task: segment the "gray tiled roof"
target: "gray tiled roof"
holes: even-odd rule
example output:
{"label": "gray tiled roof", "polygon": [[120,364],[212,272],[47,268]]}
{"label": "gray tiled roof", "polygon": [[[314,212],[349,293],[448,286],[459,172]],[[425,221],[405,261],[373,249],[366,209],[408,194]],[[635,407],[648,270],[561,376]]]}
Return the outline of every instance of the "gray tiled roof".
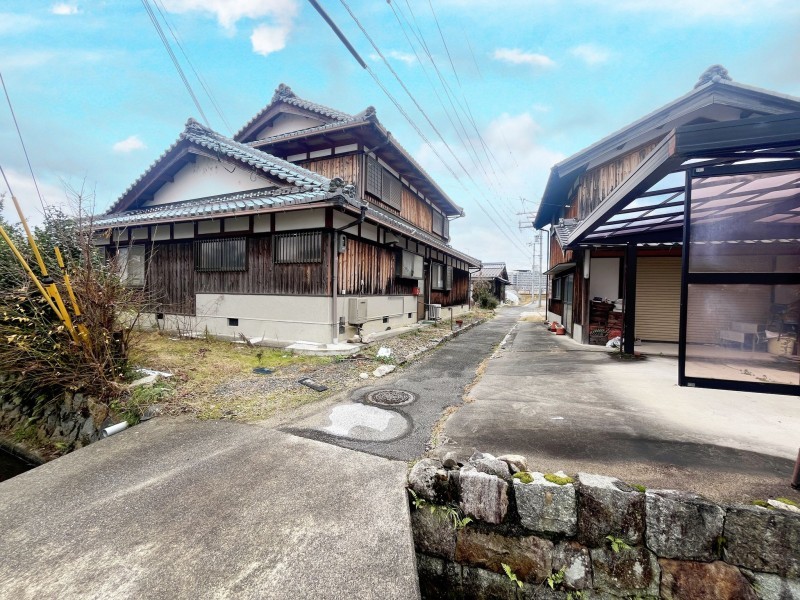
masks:
{"label": "gray tiled roof", "polygon": [[505,263],[483,263],[481,270],[472,277],[475,279],[492,279],[499,278],[504,281],[507,281],[502,272],[506,269]]}
{"label": "gray tiled roof", "polygon": [[331,192],[326,188],[307,190],[296,188],[270,188],[222,195],[154,206],[142,209],[103,215],[94,219],[93,227],[126,226],[165,221],[169,222],[226,216],[264,211],[269,209],[301,204],[307,204],[325,200],[342,195],[340,191]]}
{"label": "gray tiled roof", "polygon": [[561,247],[565,247],[568,243],[571,233],[576,229],[579,224],[579,221],[572,219],[568,220],[564,220],[558,223],[554,226],[554,231]]}
{"label": "gray tiled roof", "polygon": [[265,137],[246,143],[249,146],[255,147],[288,138],[305,136],[327,131],[332,129],[336,129],[348,125],[365,122],[368,120],[362,115],[353,116],[344,121],[338,121],[308,128]]}
{"label": "gray tiled roof", "polygon": [[341,122],[353,119],[353,116],[323,105],[299,98],[294,93],[289,86],[281,83],[276,90],[270,102],[246,123],[233,137],[237,137],[246,131],[250,126],[261,118],[272,106],[278,102],[283,102],[290,105],[313,112],[329,119]]}
{"label": "gray tiled roof", "polygon": [[109,214],[117,210],[126,196],[139,185],[158,164],[184,140],[187,140],[221,155],[240,160],[273,176],[304,189],[313,189],[330,185],[330,179],[294,164],[221,135],[190,118],[187,122],[184,130],[173,144],[166,150],[134,181],[108,210]]}
{"label": "gray tiled roof", "polygon": [[190,119],[182,136],[186,139],[206,148],[247,163],[273,176],[286,181],[297,186],[309,189],[326,185],[331,182],[328,178],[289,162],[235,141],[213,131]]}
{"label": "gray tiled roof", "polygon": [[477,266],[481,264],[480,260],[464,253],[460,252],[428,233],[415,227],[407,222],[400,219],[389,213],[371,205],[368,205],[367,216],[397,231],[420,241],[430,246],[466,262],[473,266]]}

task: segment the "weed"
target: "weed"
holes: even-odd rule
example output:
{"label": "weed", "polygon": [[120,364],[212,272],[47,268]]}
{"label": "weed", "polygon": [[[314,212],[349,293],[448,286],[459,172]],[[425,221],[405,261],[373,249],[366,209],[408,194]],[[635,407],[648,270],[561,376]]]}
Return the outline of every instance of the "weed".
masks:
{"label": "weed", "polygon": [[556,585],[560,585],[563,583],[566,569],[564,566],[559,571],[551,574],[546,580],[547,585],[554,590]]}
{"label": "weed", "polygon": [[623,550],[627,550],[631,548],[625,541],[620,538],[616,537],[612,535],[607,535],[605,538],[609,543],[613,552],[618,553]]}
{"label": "weed", "polygon": [[432,514],[437,514],[440,519],[444,520],[448,520],[456,531],[461,530],[473,521],[472,518],[463,516],[459,508],[451,505],[439,505],[430,503],[425,499],[418,496],[410,487],[408,491],[411,496],[411,500],[412,504],[416,510],[421,510],[427,506]]}
{"label": "weed", "polygon": [[523,582],[518,578],[516,574],[514,574],[510,566],[505,563],[501,563],[502,568],[511,582],[516,583],[521,590],[524,586]]}
{"label": "weed", "polygon": [[641,493],[645,493],[646,491],[646,487],[642,485],[636,484],[629,484],[631,488]]}

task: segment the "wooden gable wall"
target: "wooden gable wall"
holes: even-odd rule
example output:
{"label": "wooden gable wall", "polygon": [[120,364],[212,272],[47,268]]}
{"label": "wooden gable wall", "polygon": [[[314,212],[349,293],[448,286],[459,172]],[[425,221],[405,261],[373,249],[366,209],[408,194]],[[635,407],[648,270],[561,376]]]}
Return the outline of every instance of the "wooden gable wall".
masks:
{"label": "wooden gable wall", "polygon": [[570,199],[570,208],[565,211],[564,218],[585,219],[612,191],[618,187],[661,141],[660,139],[642,146],[624,155],[587,172],[581,176],[576,193]]}

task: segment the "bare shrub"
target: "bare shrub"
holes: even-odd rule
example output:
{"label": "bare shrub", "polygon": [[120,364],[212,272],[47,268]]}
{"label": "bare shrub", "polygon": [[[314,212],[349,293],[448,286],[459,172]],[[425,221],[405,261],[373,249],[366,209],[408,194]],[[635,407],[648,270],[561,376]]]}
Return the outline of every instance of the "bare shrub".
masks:
{"label": "bare shrub", "polygon": [[[36,228],[34,235],[48,270],[80,335],[76,341],[66,325],[59,319],[37,287],[26,275],[3,241],[0,259],[0,373],[10,377],[5,385],[14,385],[27,397],[57,398],[64,390],[81,391],[106,401],[118,395],[121,389],[119,382],[127,369],[128,347],[132,331],[144,305],[143,291],[125,286],[114,263],[107,261],[105,255],[92,244],[92,222],[82,210],[85,205],[83,191],[72,191],[77,208],[75,217],[70,217],[59,209],[47,211],[43,225]],[[20,251],[29,256],[30,251],[19,229],[3,224]],[[60,247],[66,267],[63,273],[55,260],[54,249]],[[64,274],[69,278],[80,316],[76,315]],[[36,263],[29,260],[32,270],[39,275]]]}

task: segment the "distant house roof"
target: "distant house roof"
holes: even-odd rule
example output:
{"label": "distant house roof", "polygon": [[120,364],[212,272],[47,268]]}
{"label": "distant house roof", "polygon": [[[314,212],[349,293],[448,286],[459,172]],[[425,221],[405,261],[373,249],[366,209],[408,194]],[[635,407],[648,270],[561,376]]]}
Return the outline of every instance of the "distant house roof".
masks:
{"label": "distant house roof", "polygon": [[691,91],[605,137],[553,166],[538,210],[534,220],[534,226],[540,228],[549,224],[567,202],[579,177],[587,171],[633,150],[646,142],[660,139],[676,126],[687,124],[698,110],[713,105],[724,105],[739,111],[742,118],[752,115],[772,115],[800,111],[800,98],[734,82],[723,67],[715,65],[705,71]]}
{"label": "distant house roof", "polygon": [[479,271],[473,275],[473,280],[491,280],[498,279],[503,283],[511,284],[509,279],[505,263],[501,262],[499,263],[483,263],[480,271]]}
{"label": "distant house roof", "polygon": [[187,122],[184,130],[173,144],[149,166],[147,170],[132,184],[108,210],[108,214],[124,211],[133,206],[146,188],[152,185],[160,185],[164,182],[155,181],[154,177],[158,171],[174,161],[190,145],[209,151],[210,155],[219,158],[224,157],[244,163],[277,179],[286,182],[304,190],[320,189],[331,184],[329,179],[314,172],[222,135],[204,126],[190,118]]}
{"label": "distant house roof", "polygon": [[554,230],[557,240],[563,249],[568,243],[571,234],[577,227],[580,223],[575,219],[563,219],[554,226]]}

